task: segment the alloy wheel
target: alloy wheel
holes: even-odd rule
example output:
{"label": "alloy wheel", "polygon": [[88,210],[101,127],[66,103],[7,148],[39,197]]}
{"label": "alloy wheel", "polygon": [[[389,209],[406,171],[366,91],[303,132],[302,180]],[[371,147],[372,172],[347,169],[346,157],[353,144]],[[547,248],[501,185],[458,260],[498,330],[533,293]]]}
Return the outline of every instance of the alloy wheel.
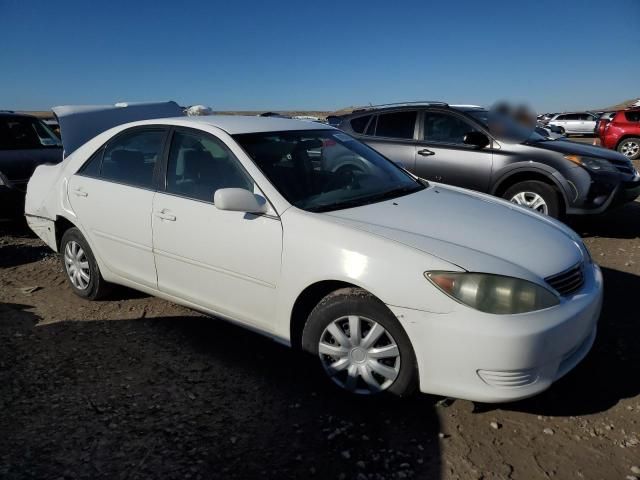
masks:
{"label": "alloy wheel", "polygon": [[355,315],[350,315],[333,320],[324,330],[319,340],[318,351],[323,366],[326,372],[335,383],[348,391],[360,394],[374,394],[385,390],[393,384],[400,371],[400,352],[396,341],[384,327],[373,320]]}
{"label": "alloy wheel", "polygon": [[91,275],[88,259],[83,249],[79,243],[75,241],[70,241],[65,245],[64,256],[66,271],[70,280],[75,287],[80,290],[85,290],[89,286]]}
{"label": "alloy wheel", "polygon": [[628,157],[633,157],[639,153],[640,149],[640,143],[633,141],[626,141],[620,145],[620,152]]}
{"label": "alloy wheel", "polygon": [[542,196],[534,192],[527,191],[516,193],[510,200],[511,202],[534,210],[545,215],[548,215],[548,207],[546,202]]}

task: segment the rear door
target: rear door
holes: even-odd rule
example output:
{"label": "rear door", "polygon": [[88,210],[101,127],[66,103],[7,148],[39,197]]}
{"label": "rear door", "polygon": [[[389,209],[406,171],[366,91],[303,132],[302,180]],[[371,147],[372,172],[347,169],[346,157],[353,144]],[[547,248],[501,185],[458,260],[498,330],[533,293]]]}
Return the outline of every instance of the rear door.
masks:
{"label": "rear door", "polygon": [[405,168],[411,171],[415,170],[415,160],[418,110],[403,110],[402,111],[388,112],[373,115],[366,128],[365,135],[362,140],[383,155],[391,160],[400,164]]}
{"label": "rear door", "polygon": [[100,257],[110,271],[129,280],[153,288],[157,287],[156,273],[152,247],[151,212],[155,190],[155,180],[159,166],[158,160],[161,154],[167,131],[165,127],[140,127],[127,130],[115,137],[93,155],[78,172],[70,178],[68,188],[69,201],[80,223],[88,237],[94,253]]}
{"label": "rear door", "polygon": [[581,114],[581,124],[582,132],[586,134],[592,134],[595,132],[596,124],[596,117],[591,114]]}
{"label": "rear door", "polygon": [[493,155],[490,146],[481,149],[464,143],[464,138],[467,133],[481,130],[477,126],[461,115],[448,111],[425,110],[421,118],[420,139],[416,148],[415,163],[415,172],[418,176],[434,181],[485,192],[488,190],[492,169]]}

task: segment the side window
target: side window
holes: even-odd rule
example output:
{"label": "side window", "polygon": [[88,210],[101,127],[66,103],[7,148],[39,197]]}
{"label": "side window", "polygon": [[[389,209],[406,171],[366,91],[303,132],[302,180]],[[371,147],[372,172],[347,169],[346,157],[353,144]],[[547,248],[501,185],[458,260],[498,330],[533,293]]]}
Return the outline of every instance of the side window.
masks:
{"label": "side window", "polygon": [[414,135],[414,129],[417,115],[417,111],[404,111],[402,112],[398,112],[382,114],[378,115],[377,126],[375,132],[375,136],[402,139],[413,139]]}
{"label": "side window", "polygon": [[567,116],[566,114],[564,120],[569,120],[571,121],[580,120],[580,115],[578,114],[568,114]]}
{"label": "side window", "polygon": [[478,130],[462,119],[456,116],[438,112],[430,112],[426,111],[424,115],[424,119],[423,140],[431,142],[436,142],[464,145],[464,138],[466,134]]}
{"label": "side window", "polygon": [[562,121],[567,119],[566,117],[568,116],[564,115],[559,115],[554,119],[557,121]]}
{"label": "side window", "polygon": [[104,179],[135,186],[151,188],[153,184],[153,172],[162,148],[162,144],[165,133],[163,130],[144,130],[122,135],[108,144],[105,149],[101,168],[100,177]]}
{"label": "side window", "polygon": [[625,111],[624,114],[627,121],[632,122],[640,122],[640,111]]}
{"label": "side window", "polygon": [[364,131],[371,117],[371,115],[364,115],[366,116],[357,117],[353,119],[350,121],[352,129],[357,133],[364,133]]}
{"label": "side window", "polygon": [[214,195],[217,190],[223,188],[243,188],[253,192],[254,188],[253,182],[241,166],[238,161],[222,142],[208,136],[177,131],[172,138],[168,164],[166,188],[167,192],[203,201],[213,202]]}
{"label": "side window", "polygon": [[92,155],[83,165],[79,170],[78,173],[79,174],[90,177],[99,177],[102,157],[104,150],[103,146]]}

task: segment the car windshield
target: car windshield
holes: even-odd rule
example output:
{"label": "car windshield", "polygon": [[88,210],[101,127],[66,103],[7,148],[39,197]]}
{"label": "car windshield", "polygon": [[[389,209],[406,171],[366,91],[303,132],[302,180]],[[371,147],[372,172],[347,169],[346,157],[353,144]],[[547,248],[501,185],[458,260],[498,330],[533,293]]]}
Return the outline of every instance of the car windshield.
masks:
{"label": "car windshield", "polygon": [[473,110],[466,112],[478,121],[490,131],[496,138],[510,142],[516,141],[520,143],[538,142],[547,140],[549,139],[539,134],[527,127],[516,122],[512,117],[505,115],[493,115],[487,110]]}
{"label": "car windshield", "polygon": [[322,130],[271,132],[235,135],[234,137],[276,188],[292,204],[307,211],[322,212],[360,206],[405,195],[423,189],[424,185],[398,166],[369,147],[339,130]]}
{"label": "car windshield", "polygon": [[5,117],[0,117],[0,149],[37,149],[49,147],[60,147],[61,143],[57,136],[42,122],[36,118],[15,116],[7,116]]}

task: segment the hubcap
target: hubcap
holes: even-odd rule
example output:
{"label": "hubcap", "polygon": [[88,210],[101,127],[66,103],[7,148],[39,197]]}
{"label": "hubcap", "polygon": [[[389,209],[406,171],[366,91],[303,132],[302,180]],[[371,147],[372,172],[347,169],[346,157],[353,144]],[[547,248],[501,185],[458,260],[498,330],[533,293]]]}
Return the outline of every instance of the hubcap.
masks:
{"label": "hubcap", "polygon": [[548,207],[543,197],[538,194],[534,192],[519,192],[513,196],[510,200],[512,202],[519,205],[530,208],[536,211],[545,215],[548,215]]}
{"label": "hubcap", "polygon": [[380,392],[388,388],[396,379],[400,370],[400,353],[396,342],[389,332],[378,323],[370,319],[354,315],[337,318],[327,326],[320,337],[319,346],[319,356],[325,371],[335,383],[346,390],[360,394],[371,394]]}
{"label": "hubcap", "polygon": [[64,256],[66,271],[70,280],[75,287],[80,290],[84,290],[88,287],[90,280],[90,267],[85,253],[80,244],[74,241],[71,241],[66,244],[64,252]]}
{"label": "hubcap", "polygon": [[628,157],[632,157],[636,155],[637,155],[640,150],[640,144],[634,141],[629,141],[623,143],[620,148],[620,152],[626,156]]}

